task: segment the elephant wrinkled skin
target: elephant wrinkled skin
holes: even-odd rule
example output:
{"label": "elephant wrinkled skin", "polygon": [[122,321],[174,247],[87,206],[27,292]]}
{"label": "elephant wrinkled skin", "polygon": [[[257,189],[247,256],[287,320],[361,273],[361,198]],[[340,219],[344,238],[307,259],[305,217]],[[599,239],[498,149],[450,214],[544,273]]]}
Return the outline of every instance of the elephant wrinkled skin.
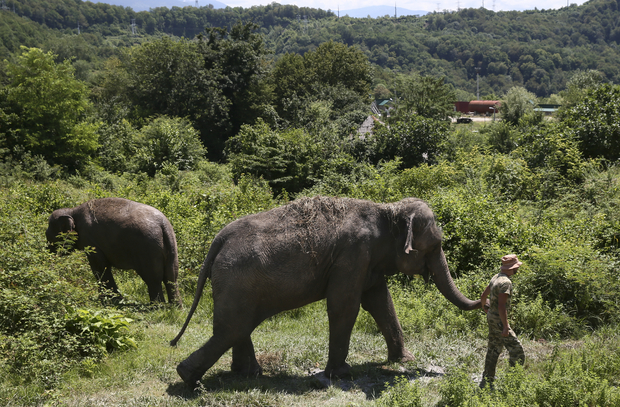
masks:
{"label": "elephant wrinkled skin", "polygon": [[262,370],[256,359],[250,335],[263,320],[279,312],[299,307],[326,298],[329,323],[329,354],[325,372],[328,377],[346,375],[351,367],[346,363],[351,333],[361,305],[374,318],[387,343],[388,359],[394,361],[412,360],[412,354],[405,349],[403,335],[384,276],[399,273],[423,275],[428,282],[430,274],[442,294],[462,310],[478,309],[481,302],[468,300],[456,287],[450,275],[441,245],[441,234],[431,210],[424,201],[412,197],[390,204],[378,204],[363,200],[316,197],[299,199],[279,208],[238,219],[221,230],[214,240],[202,266],[192,307],[180,332],[170,345],[175,346],[185,330],[198,304],[207,278],[211,278],[214,307],[213,314],[213,336],[201,347],[178,365],[177,372],[186,383],[193,387],[222,354],[232,347],[232,370],[251,375],[260,374]]}
{"label": "elephant wrinkled skin", "polygon": [[119,299],[120,294],[110,268],[134,269],[147,285],[150,301],[164,302],[162,283],[165,285],[169,302],[181,306],[181,298],[177,289],[178,266],[177,247],[175,233],[168,219],[158,210],[150,206],[121,198],[104,198],[92,200],[73,208],[56,209],[49,218],[46,236],[50,250],[55,251],[59,233],[77,232],[76,248],[82,250],[86,247],[91,247],[95,250],[86,254],[95,277]]}

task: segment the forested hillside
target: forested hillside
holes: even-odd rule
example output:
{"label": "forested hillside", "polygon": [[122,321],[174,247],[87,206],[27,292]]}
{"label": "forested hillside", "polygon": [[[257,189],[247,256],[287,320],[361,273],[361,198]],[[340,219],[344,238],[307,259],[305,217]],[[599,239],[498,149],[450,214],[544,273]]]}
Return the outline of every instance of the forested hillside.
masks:
{"label": "forested hillside", "polygon": [[[562,90],[575,70],[598,69],[611,82],[620,83],[620,60],[618,48],[620,41],[620,8],[617,0],[592,0],[581,6],[572,6],[554,10],[495,12],[484,9],[464,9],[457,12],[435,13],[420,17],[413,16],[370,19],[337,18],[333,12],[276,4],[245,9],[241,8],[214,9],[207,7],[157,8],[149,12],[135,12],[130,9],[106,4],[64,0],[41,1],[24,0],[7,3],[9,10],[2,11],[0,57],[4,58],[18,50],[19,45],[40,46],[52,50],[62,58],[69,56],[63,51],[68,47],[81,51],[75,61],[84,60],[92,63],[121,47],[148,40],[149,36],[164,34],[192,39],[207,27],[231,27],[239,21],[256,23],[264,36],[267,49],[277,58],[286,53],[303,53],[331,40],[358,47],[380,71],[376,80],[393,90],[398,75],[414,72],[427,75],[442,76],[465,96],[475,95],[477,71],[481,75],[480,93],[498,98],[513,86],[524,86],[539,97],[547,97]],[[43,32],[54,37],[64,36],[62,40],[44,40]],[[131,35],[131,22],[135,23],[136,36]],[[14,10],[19,19],[9,15]]]}

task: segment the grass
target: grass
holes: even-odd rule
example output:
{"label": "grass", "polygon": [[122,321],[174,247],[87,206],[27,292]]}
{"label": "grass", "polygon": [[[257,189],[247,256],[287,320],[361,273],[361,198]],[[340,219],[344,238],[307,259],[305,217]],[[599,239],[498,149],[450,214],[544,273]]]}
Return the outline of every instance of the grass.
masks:
{"label": "grass", "polygon": [[[205,342],[211,334],[209,298],[204,298],[188,329],[176,348],[170,347],[168,343],[176,334],[183,322],[192,299],[190,293],[184,294],[185,310],[167,306],[154,307],[142,302],[147,296],[140,279],[131,273],[117,273],[121,289],[130,304],[121,309],[132,320],[131,330],[139,346],[135,350],[113,353],[100,364],[84,363],[65,374],[59,387],[44,394],[28,394],[28,389],[3,387],[0,400],[9,406],[36,405],[45,400],[46,404],[68,406],[300,406],[314,405],[339,406],[357,406],[378,405],[381,396],[403,376],[419,387],[422,406],[441,405],[441,389],[450,373],[464,371],[473,386],[479,380],[486,348],[485,338],[478,333],[438,333],[433,330],[406,334],[407,347],[416,357],[415,361],[406,363],[388,363],[386,346],[381,334],[358,328],[353,332],[348,360],[352,367],[351,379],[333,381],[328,387],[315,375],[325,367],[328,353],[327,317],[324,302],[315,303],[303,308],[278,315],[262,323],[252,335],[258,359],[264,370],[264,376],[247,378],[230,372],[231,352],[227,352],[204,377],[200,391],[192,392],[182,383],[175,370],[177,364]],[[583,341],[537,342],[522,337],[527,355],[526,371],[536,375],[544,375],[544,365],[558,349],[574,352],[583,347]],[[502,356],[498,368],[499,372],[507,370],[506,358]],[[31,392],[40,391],[32,387]]]}

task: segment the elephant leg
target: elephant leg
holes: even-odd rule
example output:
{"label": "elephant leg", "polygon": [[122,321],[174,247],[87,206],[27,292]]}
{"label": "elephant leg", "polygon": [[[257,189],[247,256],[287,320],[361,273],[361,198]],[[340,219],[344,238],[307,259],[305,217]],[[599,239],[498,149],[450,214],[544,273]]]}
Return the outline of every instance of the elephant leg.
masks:
{"label": "elephant leg", "polygon": [[166,290],[168,301],[168,302],[172,304],[173,303],[179,306],[180,307],[182,307],[182,300],[178,289],[178,285],[176,282],[172,281],[168,281],[164,280],[164,283]]}
{"label": "elephant leg", "polygon": [[327,301],[329,324],[329,352],[328,361],[325,370],[326,377],[337,377],[348,376],[351,367],[346,362],[346,358],[348,354],[351,334],[359,309],[359,301],[349,301],[345,298],[339,298],[335,299],[328,296]]}
{"label": "elephant leg", "polygon": [[152,282],[148,284],[147,284],[149,295],[150,301],[153,302],[165,302],[161,282],[158,283]]}
{"label": "elephant leg", "polygon": [[[219,359],[229,348],[235,347],[238,352],[233,351],[233,365],[237,366],[250,368],[253,360],[258,365],[254,356],[253,346],[250,339],[251,333],[258,324],[254,315],[249,312],[247,306],[238,303],[234,304],[227,302],[222,306],[220,298],[214,298],[213,336],[200,348],[183,361],[177,367],[177,372],[184,382],[193,387],[202,377]],[[248,364],[248,358],[251,354],[251,360]]]}
{"label": "elephant leg", "polygon": [[402,329],[398,320],[390,293],[383,277],[378,283],[362,294],[362,307],[369,312],[376,322],[385,339],[388,350],[388,360],[393,361],[409,361],[414,360],[414,356],[405,348]]}
{"label": "elephant leg", "polygon": [[213,335],[203,346],[194,352],[177,366],[177,372],[184,382],[193,389],[203,376],[219,359],[231,346],[230,342],[225,336],[219,335]]}
{"label": "elephant leg", "polygon": [[147,285],[149,296],[151,302],[165,302],[162,286],[163,274],[163,267],[159,258],[154,258],[141,264],[136,268],[136,272]]}
{"label": "elephant leg", "polygon": [[262,369],[257,360],[256,359],[254,348],[250,337],[249,336],[234,346],[233,345],[231,370],[247,376],[257,376],[262,374]]}
{"label": "elephant leg", "polygon": [[119,291],[116,283],[112,274],[111,266],[110,266],[102,255],[97,253],[93,253],[95,254],[88,256],[89,263],[92,271],[98,281],[100,282],[104,289],[106,289],[112,292],[114,297],[122,297]]}

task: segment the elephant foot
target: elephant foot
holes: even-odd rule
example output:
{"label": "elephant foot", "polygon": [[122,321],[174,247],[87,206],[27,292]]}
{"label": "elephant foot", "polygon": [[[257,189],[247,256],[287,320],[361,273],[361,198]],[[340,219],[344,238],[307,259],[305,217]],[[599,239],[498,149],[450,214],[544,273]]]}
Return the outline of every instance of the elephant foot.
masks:
{"label": "elephant foot", "polygon": [[185,383],[193,390],[194,390],[199,386],[202,375],[189,365],[186,359],[178,365],[176,369],[178,374]]}
{"label": "elephant foot", "polygon": [[119,293],[103,293],[99,295],[99,300],[102,304],[107,305],[109,305],[118,306],[122,304],[124,299],[122,295]]}
{"label": "elephant foot", "polygon": [[231,363],[231,371],[249,377],[256,377],[262,375],[263,371],[261,366],[257,362],[243,365],[235,363]]}
{"label": "elephant foot", "polygon": [[392,362],[400,362],[402,363],[414,361],[415,359],[414,355],[406,349],[401,349],[403,350],[396,355],[390,355],[388,356],[388,360]]}
{"label": "elephant foot", "polygon": [[331,379],[349,377],[351,376],[350,372],[351,368],[351,366],[345,362],[340,366],[336,368],[332,368],[329,366],[329,362],[324,372],[326,377],[330,378]]}

